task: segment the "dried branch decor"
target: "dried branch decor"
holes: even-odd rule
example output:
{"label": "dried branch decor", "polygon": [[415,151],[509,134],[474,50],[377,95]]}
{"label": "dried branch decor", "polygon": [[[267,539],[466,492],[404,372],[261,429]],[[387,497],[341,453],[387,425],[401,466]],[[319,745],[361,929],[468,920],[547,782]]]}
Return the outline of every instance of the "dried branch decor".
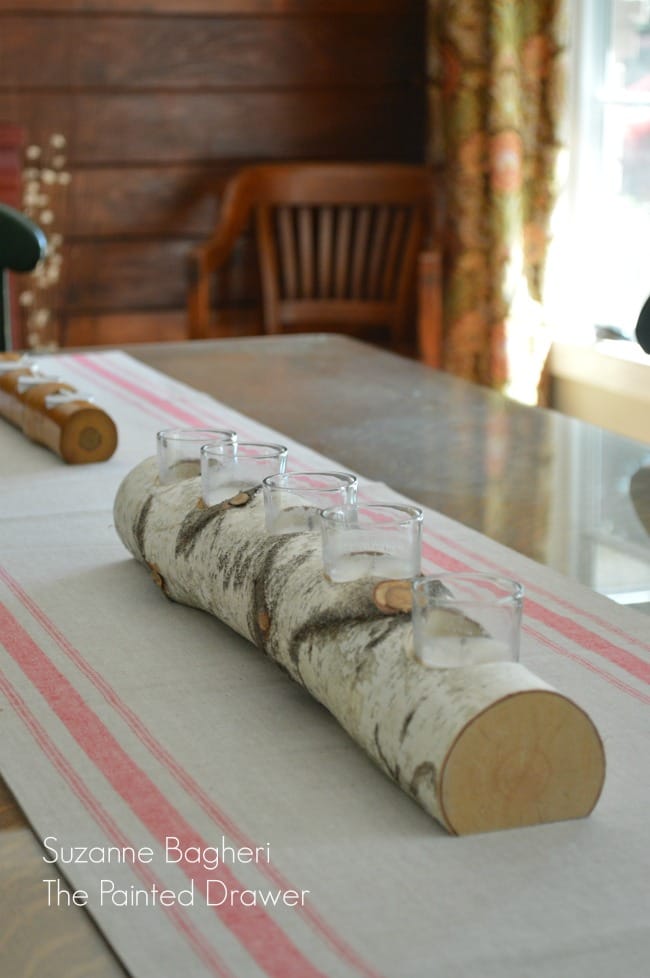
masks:
{"label": "dried branch decor", "polygon": [[424,669],[409,653],[412,636],[405,584],[378,584],[371,580],[332,585],[323,576],[318,535],[267,536],[260,490],[245,493],[210,508],[200,507],[200,480],[191,479],[165,487],[159,486],[155,459],[145,460],[126,477],[117,494],[114,510],[116,530],[128,550],[149,569],[168,598],[209,612],[259,647],[329,711],[384,772],[452,833],[463,834],[579,817],[589,814],[598,799],[605,776],[602,742],[591,720],[579,707],[517,663],[499,663],[447,670]]}
{"label": "dried branch decor", "polygon": [[61,278],[63,235],[54,229],[58,211],[62,203],[60,194],[69,186],[71,175],[67,168],[66,140],[62,133],[53,133],[44,149],[36,144],[29,145],[25,151],[26,163],[23,172],[23,192],[22,209],[27,216],[43,229],[47,238],[47,249],[44,257],[29,276],[29,285],[20,292],[18,300],[24,315],[28,349],[51,350],[58,347],[56,325],[51,306],[55,289]]}

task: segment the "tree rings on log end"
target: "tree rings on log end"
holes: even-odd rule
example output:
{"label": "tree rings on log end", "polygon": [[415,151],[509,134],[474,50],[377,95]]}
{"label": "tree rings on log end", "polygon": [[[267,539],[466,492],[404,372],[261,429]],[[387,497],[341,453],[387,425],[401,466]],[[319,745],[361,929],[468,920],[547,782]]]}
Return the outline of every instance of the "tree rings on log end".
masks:
{"label": "tree rings on log end", "polygon": [[600,736],[588,715],[566,697],[552,691],[534,690],[514,694],[498,701],[469,722],[456,738],[447,755],[440,774],[439,795],[445,823],[450,831],[461,835],[585,817],[593,810],[601,792],[605,775],[605,754]]}
{"label": "tree rings on log end", "polygon": [[60,418],[61,428],[59,454],[68,464],[85,464],[105,461],[113,455],[117,446],[118,438],[116,426],[110,416],[100,409],[89,406],[81,408],[77,405],[70,405],[71,409],[65,418]]}

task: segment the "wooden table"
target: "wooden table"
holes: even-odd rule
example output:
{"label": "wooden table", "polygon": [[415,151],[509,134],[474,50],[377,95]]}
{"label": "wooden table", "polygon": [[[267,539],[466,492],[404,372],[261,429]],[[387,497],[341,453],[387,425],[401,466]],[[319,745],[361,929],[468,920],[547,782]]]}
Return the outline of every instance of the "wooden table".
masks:
{"label": "wooden table", "polygon": [[[484,390],[346,338],[313,335],[129,347],[128,352],[157,369],[202,390],[373,479],[386,482],[399,491],[585,583],[643,607],[650,591],[650,551],[647,533],[630,499],[629,484],[645,466],[650,465],[650,448],[548,411],[523,407]],[[8,790],[0,780],[0,973],[15,976],[37,975],[42,978],[119,976],[124,972],[83,909],[45,908],[42,898],[41,850]]]}

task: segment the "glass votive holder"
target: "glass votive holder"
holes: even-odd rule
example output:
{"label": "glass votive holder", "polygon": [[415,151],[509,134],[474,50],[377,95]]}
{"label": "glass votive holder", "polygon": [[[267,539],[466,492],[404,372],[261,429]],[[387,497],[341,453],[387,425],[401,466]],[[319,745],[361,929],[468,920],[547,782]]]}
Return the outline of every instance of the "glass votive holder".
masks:
{"label": "glass votive holder", "polygon": [[157,449],[159,476],[161,484],[166,485],[199,476],[200,472],[200,451],[202,446],[209,442],[236,443],[237,437],[235,432],[226,430],[204,428],[163,429],[157,433]]}
{"label": "glass votive holder", "polygon": [[423,511],[415,506],[376,503],[356,506],[339,506],[323,510],[320,515],[324,574],[334,583],[350,581],[365,577],[388,579],[403,579],[412,578],[420,574]]}
{"label": "glass votive holder", "polygon": [[354,475],[340,472],[300,472],[296,473],[280,473],[264,478],[263,486],[266,527],[269,534],[278,535],[297,532],[316,531],[320,529],[320,510],[339,505],[355,505],[359,480]]}
{"label": "glass votive holder", "polygon": [[206,444],[201,447],[200,454],[202,497],[206,505],[210,506],[232,497],[238,493],[260,485],[267,476],[285,472],[287,457],[287,447],[278,444],[236,443],[219,442]]}
{"label": "glass votive holder", "polygon": [[515,580],[486,574],[468,572],[419,577],[412,582],[412,614],[414,649],[415,657],[426,666],[437,668],[459,667],[490,662],[518,660],[523,599],[523,586]]}

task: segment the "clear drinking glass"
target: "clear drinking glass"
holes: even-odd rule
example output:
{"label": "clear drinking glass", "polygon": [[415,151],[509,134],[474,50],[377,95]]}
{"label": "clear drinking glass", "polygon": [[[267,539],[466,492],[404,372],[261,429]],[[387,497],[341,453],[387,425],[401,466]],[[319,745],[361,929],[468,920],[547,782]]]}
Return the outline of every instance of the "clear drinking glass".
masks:
{"label": "clear drinking glass", "polygon": [[198,476],[200,472],[200,448],[208,442],[236,443],[237,437],[235,432],[226,430],[204,428],[163,429],[157,433],[157,451],[160,482],[166,485]]}
{"label": "clear drinking glass", "polygon": [[325,575],[333,582],[343,582],[365,577],[374,577],[386,579],[407,579],[419,575],[421,558],[421,535],[423,511],[415,506],[376,503],[368,505],[334,507],[322,511],[320,524]]}
{"label": "clear drinking glass", "polygon": [[261,484],[265,477],[285,471],[287,458],[287,448],[281,445],[273,444],[209,442],[201,447],[200,453],[202,496],[205,503],[210,506],[232,497],[240,492]]}
{"label": "clear drinking glass", "polygon": [[320,511],[337,505],[353,505],[356,501],[358,481],[354,474],[338,472],[302,472],[275,474],[264,479],[263,484],[266,526],[269,533],[276,535],[295,532],[318,531],[320,527]]}
{"label": "clear drinking glass", "polygon": [[416,578],[412,584],[412,614],[415,656],[425,665],[438,668],[447,668],[499,661],[517,661],[519,657],[520,631],[524,588],[519,582],[503,577],[468,572]]}

